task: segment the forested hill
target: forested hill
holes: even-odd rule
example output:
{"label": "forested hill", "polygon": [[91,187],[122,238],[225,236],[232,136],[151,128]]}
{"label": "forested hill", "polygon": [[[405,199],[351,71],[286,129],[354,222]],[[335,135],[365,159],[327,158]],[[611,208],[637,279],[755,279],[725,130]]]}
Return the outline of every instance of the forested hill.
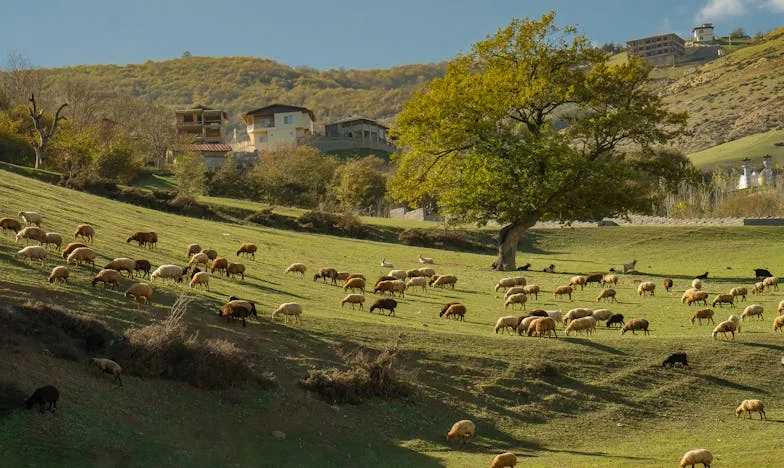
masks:
{"label": "forested hill", "polygon": [[237,123],[240,112],[274,103],[282,103],[307,107],[313,110],[319,124],[354,114],[359,114],[389,124],[407,99],[426,82],[444,74],[446,63],[398,66],[388,69],[362,70],[333,69],[322,71],[307,67],[292,67],[267,59],[248,57],[185,57],[159,62],[148,61],[142,64],[77,66],[44,70],[51,79],[88,79],[92,84],[111,96],[131,95],[148,98],[159,104],[174,108],[200,104],[227,111],[233,123]]}

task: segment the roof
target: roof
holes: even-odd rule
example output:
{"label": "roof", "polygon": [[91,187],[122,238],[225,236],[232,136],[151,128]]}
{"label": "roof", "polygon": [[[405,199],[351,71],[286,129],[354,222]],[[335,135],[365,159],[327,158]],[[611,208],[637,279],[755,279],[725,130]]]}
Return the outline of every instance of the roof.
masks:
{"label": "roof", "polygon": [[643,37],[626,41],[627,44],[644,40],[649,39],[660,37],[666,37],[673,36],[679,39],[680,41],[685,42],[685,40],[675,33],[667,33],[665,34],[661,34]]}
{"label": "roof", "polygon": [[352,115],[329,123],[324,125],[331,125],[355,121],[366,121],[371,123],[377,126],[388,130],[390,128],[384,125],[383,125],[372,119],[371,119],[356,115]]}
{"label": "roof", "polygon": [[179,113],[195,111],[210,111],[219,112],[227,119],[228,119],[226,111],[222,111],[199,104],[191,108],[178,110],[175,110],[175,113]]}
{"label": "roof", "polygon": [[245,115],[275,114],[279,113],[292,112],[307,112],[309,115],[312,121],[316,121],[314,113],[309,109],[303,107],[287,105],[283,104],[274,104],[252,110],[242,114]]}
{"label": "roof", "polygon": [[232,151],[231,145],[227,144],[203,144],[194,144],[178,145],[177,148],[179,150],[191,150],[197,152],[228,152]]}

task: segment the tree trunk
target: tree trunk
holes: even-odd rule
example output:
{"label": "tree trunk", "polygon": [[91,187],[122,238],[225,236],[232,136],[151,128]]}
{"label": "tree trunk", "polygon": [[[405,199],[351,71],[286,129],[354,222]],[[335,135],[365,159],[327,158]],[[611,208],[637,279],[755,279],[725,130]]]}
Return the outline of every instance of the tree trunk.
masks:
{"label": "tree trunk", "polygon": [[45,138],[42,138],[42,141],[40,145],[35,145],[34,148],[36,157],[35,164],[35,169],[43,169],[44,160],[44,156],[46,149],[48,145]]}
{"label": "tree trunk", "polygon": [[495,262],[494,269],[498,271],[511,271],[516,269],[516,254],[519,240],[527,230],[536,224],[538,217],[532,216],[529,218],[504,226],[499,233],[499,242],[498,257]]}

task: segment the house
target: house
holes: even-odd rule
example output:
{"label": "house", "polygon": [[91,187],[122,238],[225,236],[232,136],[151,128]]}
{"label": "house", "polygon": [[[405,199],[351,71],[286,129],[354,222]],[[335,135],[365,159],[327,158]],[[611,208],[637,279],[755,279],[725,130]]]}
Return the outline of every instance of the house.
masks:
{"label": "house", "polygon": [[359,116],[351,116],[325,125],[325,135],[329,137],[347,137],[352,138],[361,142],[385,142],[388,127],[380,124],[373,120]]}
{"label": "house", "polygon": [[692,29],[693,37],[693,41],[696,43],[708,43],[713,42],[714,38],[713,31],[714,33],[714,26],[710,23],[705,23],[701,25]]}
{"label": "house", "polygon": [[629,55],[640,57],[645,59],[654,66],[669,65],[674,65],[685,52],[685,40],[673,33],[648,37],[627,41],[628,51]]}
{"label": "house", "polygon": [[178,138],[191,136],[196,143],[215,144],[224,143],[224,138],[225,126],[228,120],[226,112],[214,109],[202,105],[198,105],[193,108],[175,111],[176,123],[176,134]]}
{"label": "house", "polygon": [[257,151],[270,150],[296,146],[304,139],[314,134],[315,117],[312,111],[307,108],[280,104],[274,104],[252,110],[242,115],[251,144]]}

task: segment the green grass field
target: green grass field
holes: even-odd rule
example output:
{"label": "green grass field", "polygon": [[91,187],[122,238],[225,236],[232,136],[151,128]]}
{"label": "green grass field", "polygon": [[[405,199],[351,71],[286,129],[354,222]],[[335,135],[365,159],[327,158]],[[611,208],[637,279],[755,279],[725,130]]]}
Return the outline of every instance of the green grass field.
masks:
{"label": "green grass field", "polygon": [[[240,260],[249,267],[245,281],[212,277],[211,291],[189,290],[197,299],[187,314],[189,330],[202,336],[226,338],[246,350],[258,373],[273,373],[278,387],[270,391],[251,386],[224,391],[205,391],[182,383],[125,376],[122,389],[90,373],[86,363],[51,358],[29,336],[0,340],[0,380],[15,382],[28,392],[44,384],[54,384],[62,392],[56,415],[20,410],[0,418],[0,446],[4,466],[164,466],[487,466],[497,452],[515,451],[523,466],[674,466],[686,450],[702,447],[713,451],[716,466],[773,466],[779,463],[784,406],[781,384],[784,336],[773,333],[771,323],[784,290],[747,298],[766,307],[765,320],[746,322],[734,343],[712,339],[710,325],[690,325],[693,310],[678,300],[694,275],[710,271],[706,289],[714,293],[753,283],[753,268],[766,267],[780,274],[781,231],[771,227],[631,227],[533,230],[522,241],[517,263],[531,262],[536,270],[524,275],[547,292],[576,274],[607,270],[637,258],[639,274],[623,275],[617,288],[619,303],[606,306],[628,318],[643,317],[651,321],[651,336],[627,335],[600,326],[595,336],[575,336],[543,339],[493,334],[497,317],[520,312],[503,311],[503,295],[492,290],[502,273],[489,271],[492,256],[403,246],[187,218],[114,202],[3,172],[0,181],[0,216],[12,216],[20,210],[38,210],[45,215],[44,227],[70,237],[76,224],[87,221],[96,227],[99,265],[121,256],[149,258],[155,264],[185,264],[185,245],[196,242],[236,261],[235,250],[241,242],[255,242],[260,248],[255,260]],[[115,332],[160,320],[183,287],[154,282],[153,307],[138,307],[119,293],[88,285],[96,270],[72,267],[70,285],[53,287],[45,281],[52,265],[64,263],[58,255],[43,268],[14,259],[17,246],[8,234],[0,239],[0,298],[8,304],[32,298],[64,306],[104,321]],[[333,406],[297,387],[310,369],[340,365],[335,350],[365,346],[376,351],[402,333],[406,339],[400,374],[416,386],[416,394],[408,400],[371,400],[359,405]],[[415,268],[418,254],[435,258],[437,272],[458,275],[457,289],[406,293],[394,318],[338,306],[345,292],[335,286],[311,281],[312,273],[322,265],[365,274],[370,279],[388,272],[379,266],[381,256],[403,269]],[[233,294],[259,303],[260,317],[245,328],[219,320],[214,310]],[[597,308],[595,286],[576,293],[573,301],[556,300],[546,292],[526,308],[567,309],[583,306]],[[478,437],[465,448],[446,442],[444,435],[453,422],[467,417],[478,423]],[[273,322],[268,315],[279,303],[291,301],[303,303],[302,326]],[[733,408],[747,398],[763,399],[769,420],[736,420]],[[675,290],[667,294],[659,285],[654,297],[638,297],[633,279],[650,279],[660,285],[663,277],[675,278]],[[153,229],[159,234],[159,247],[152,251],[124,242],[131,231]],[[465,322],[438,319],[440,303],[459,299],[469,307]],[[661,369],[661,360],[678,349],[688,352],[691,369]],[[282,274],[293,261],[307,263],[310,272],[304,279]],[[716,308],[718,321],[743,309]],[[559,273],[547,275],[540,270],[553,262]],[[273,438],[272,430],[285,431],[286,440]]]}
{"label": "green grass field", "polygon": [[767,154],[772,156],[774,167],[784,164],[784,146],[776,146],[777,143],[784,143],[784,130],[774,130],[744,137],[704,150],[690,154],[689,158],[696,167],[704,171],[729,167],[739,169],[744,158],[748,157],[752,159],[754,167],[761,167],[761,159]]}

